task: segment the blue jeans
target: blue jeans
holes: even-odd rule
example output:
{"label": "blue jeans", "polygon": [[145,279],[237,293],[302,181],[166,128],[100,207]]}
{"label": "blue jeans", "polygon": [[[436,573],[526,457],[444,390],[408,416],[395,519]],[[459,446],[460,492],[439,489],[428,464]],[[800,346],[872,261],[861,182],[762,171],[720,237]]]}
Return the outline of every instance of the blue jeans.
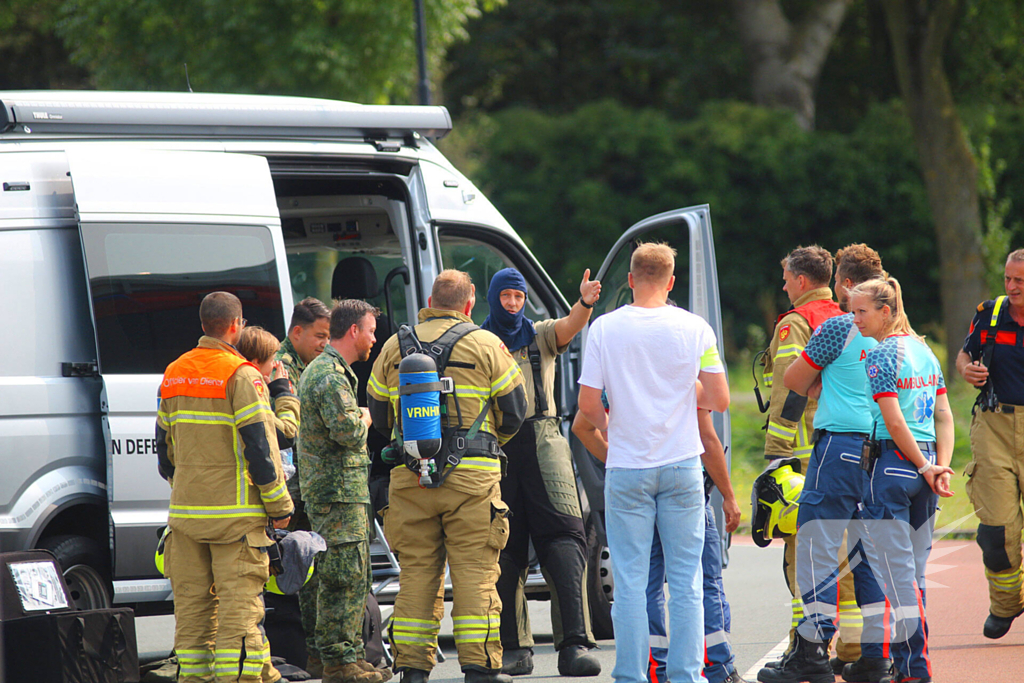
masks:
{"label": "blue jeans", "polygon": [[[863,642],[881,642],[888,646],[891,636],[891,656],[902,677],[920,677],[932,675],[927,650],[927,630],[924,583],[926,565],[932,543],[937,497],[913,464],[895,450],[883,450],[875,464],[864,494],[863,520],[870,543],[865,544],[873,580],[856,582],[856,591],[864,616]],[[886,611],[892,611],[892,627],[887,627]],[[935,452],[924,452],[925,456],[934,463]]]}
{"label": "blue jeans", "polygon": [[[836,631],[835,619],[837,612],[839,553],[845,532],[849,531],[847,553],[855,583],[873,580],[870,569],[863,559],[865,552],[859,508],[867,481],[867,474],[859,467],[863,438],[839,434],[827,434],[815,444],[808,468],[798,512],[797,577],[804,607],[804,615],[796,629],[803,638],[815,642],[833,639]],[[861,656],[879,658],[883,655],[881,642],[861,642]]]}
{"label": "blue jeans", "polygon": [[672,631],[668,655],[668,678],[674,683],[697,683],[701,680],[703,632],[702,575],[701,564],[704,530],[704,503],[702,470],[699,459],[694,458],[670,465],[645,469],[607,469],[605,481],[606,525],[615,586],[612,615],[616,636],[616,663],[611,675],[619,683],[645,683],[649,646],[646,594],[655,524],[663,539],[670,595],[669,610]]}
{"label": "blue jeans", "polygon": [[[723,683],[735,670],[734,657],[729,640],[731,625],[730,607],[725,595],[722,577],[722,560],[721,539],[718,533],[713,510],[710,504],[706,502],[704,542],[702,554],[705,656],[703,674],[710,683]],[[658,532],[655,528],[647,593],[647,605],[651,650],[651,658],[648,683],[664,683],[668,681],[666,674],[667,648],[668,643],[664,609],[664,595],[665,567],[663,550]]]}

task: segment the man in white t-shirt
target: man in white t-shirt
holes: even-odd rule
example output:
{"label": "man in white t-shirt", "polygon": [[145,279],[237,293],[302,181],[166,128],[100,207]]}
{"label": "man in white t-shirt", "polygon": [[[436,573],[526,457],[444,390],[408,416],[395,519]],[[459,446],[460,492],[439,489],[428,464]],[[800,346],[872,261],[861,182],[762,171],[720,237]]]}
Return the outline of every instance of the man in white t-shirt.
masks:
{"label": "man in white t-shirt", "polygon": [[[667,245],[649,243],[639,245],[632,255],[629,277],[635,303],[598,318],[591,326],[581,375],[579,405],[584,417],[609,436],[605,486],[606,525],[616,590],[612,613],[616,636],[616,663],[612,674],[617,683],[645,683],[649,639],[647,627],[646,590],[653,534],[656,522],[664,547],[669,588],[670,639],[667,672],[672,683],[698,683],[703,665],[703,617],[701,555],[703,544],[703,485],[700,456],[703,450],[697,423],[697,407],[723,412],[729,406],[729,391],[713,331],[702,318],[666,303],[674,284],[675,251]],[[606,414],[601,399],[602,390],[607,390],[610,411]]]}

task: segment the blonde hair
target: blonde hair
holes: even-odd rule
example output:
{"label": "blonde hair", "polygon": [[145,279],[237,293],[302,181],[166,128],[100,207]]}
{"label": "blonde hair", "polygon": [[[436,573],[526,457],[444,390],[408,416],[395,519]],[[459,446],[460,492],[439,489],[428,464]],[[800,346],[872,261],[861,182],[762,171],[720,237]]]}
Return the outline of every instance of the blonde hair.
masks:
{"label": "blonde hair", "polygon": [[236,347],[240,354],[245,358],[258,364],[266,363],[280,348],[280,342],[273,334],[259,326],[248,326],[242,330],[241,337]]}
{"label": "blonde hair", "polygon": [[431,298],[431,307],[439,309],[461,311],[473,294],[473,282],[467,273],[453,269],[446,269],[439,274],[432,285]]}
{"label": "blonde hair", "polygon": [[874,303],[876,309],[880,309],[884,306],[888,306],[892,316],[890,321],[883,330],[885,336],[896,334],[909,335],[923,342],[923,338],[914,331],[906,314],[902,298],[901,286],[896,278],[890,276],[885,278],[870,279],[854,286],[847,292],[851,299],[855,296],[861,296],[866,297]]}
{"label": "blonde hair", "polygon": [[676,250],[667,244],[663,243],[639,243],[632,254],[630,264],[630,272],[636,282],[652,284],[660,284],[668,281],[673,274],[675,264]]}

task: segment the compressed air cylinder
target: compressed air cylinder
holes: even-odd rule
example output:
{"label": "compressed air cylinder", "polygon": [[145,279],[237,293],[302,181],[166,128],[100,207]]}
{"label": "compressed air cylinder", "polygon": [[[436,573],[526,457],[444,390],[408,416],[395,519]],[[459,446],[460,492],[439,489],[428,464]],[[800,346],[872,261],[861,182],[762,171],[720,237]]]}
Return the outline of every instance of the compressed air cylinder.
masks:
{"label": "compressed air cylinder", "polygon": [[[422,459],[434,457],[439,451],[441,446],[440,391],[435,390],[400,395],[400,405],[402,420],[402,435],[406,452],[414,457]],[[439,382],[435,361],[427,354],[415,353],[404,357],[399,364],[399,386],[404,386]]]}

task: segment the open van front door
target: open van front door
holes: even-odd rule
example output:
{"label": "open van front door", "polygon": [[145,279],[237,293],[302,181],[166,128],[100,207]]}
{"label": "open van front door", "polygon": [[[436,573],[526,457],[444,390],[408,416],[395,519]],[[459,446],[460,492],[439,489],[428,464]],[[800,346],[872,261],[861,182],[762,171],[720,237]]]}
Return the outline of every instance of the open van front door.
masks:
{"label": "open van front door", "polygon": [[277,205],[267,161],[259,156],[223,153],[121,149],[84,143],[67,151],[85,260],[98,354],[98,368],[104,383],[103,411],[108,429],[107,488],[112,527],[110,543],[116,604],[166,599],[170,583],[160,578],[153,561],[158,529],[166,523],[169,488],[157,473],[155,426],[158,387],[165,367],[194,346],[203,333],[198,315],[201,299],[212,291],[229,291],[239,296],[249,325],[260,325],[282,339],[285,333],[284,310],[291,310],[291,295]]}
{"label": "open van front door", "polygon": [[[676,283],[670,297],[674,303],[704,318],[711,326],[720,344],[723,332],[717,273],[709,207],[702,205],[667,212],[650,217],[632,226],[621,235],[608,254],[596,276],[602,283],[602,293],[594,308],[590,324],[602,315],[632,302],[632,292],[627,282],[632,253],[639,242],[665,242],[677,250],[675,275]],[[604,612],[603,601],[611,597],[610,571],[602,527],[598,535],[600,543],[589,559],[590,591],[595,630],[599,628]],[[584,485],[593,511],[604,512],[604,466],[584,450],[577,440],[572,439],[573,450],[580,478]],[[716,429],[729,457],[730,435],[729,413],[712,413]],[[721,511],[721,498],[716,489],[711,497],[720,530],[725,529]]]}

